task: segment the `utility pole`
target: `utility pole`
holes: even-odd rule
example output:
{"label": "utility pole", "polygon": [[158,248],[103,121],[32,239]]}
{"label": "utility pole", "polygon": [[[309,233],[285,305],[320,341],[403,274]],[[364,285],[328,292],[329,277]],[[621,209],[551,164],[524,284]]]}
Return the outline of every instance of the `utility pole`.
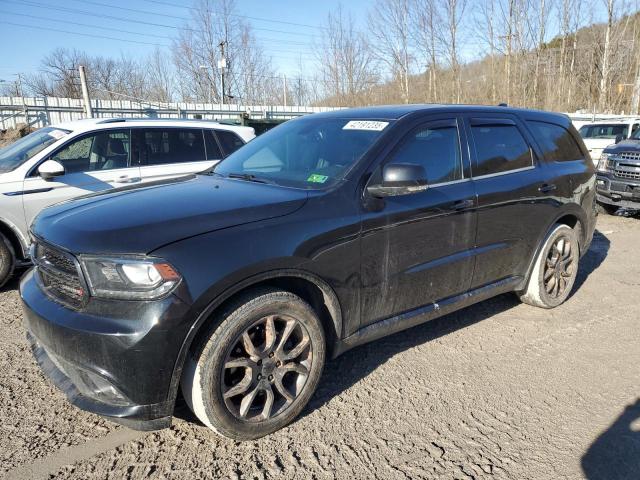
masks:
{"label": "utility pole", "polygon": [[16,74],[18,80],[17,81],[20,94],[22,101],[23,109],[23,113],[25,118],[25,122],[29,127],[29,121],[28,110],[25,98],[24,93],[22,82],[22,77],[20,73]]}
{"label": "utility pole", "polygon": [[286,108],[287,104],[287,80],[286,75],[283,74],[283,97],[284,105]]}
{"label": "utility pole", "polygon": [[226,67],[225,48],[226,41],[221,41],[219,45],[221,52],[221,58],[218,62],[218,66],[221,72],[221,104],[224,105],[225,103],[225,71]]}
{"label": "utility pole", "polygon": [[79,67],[79,73],[83,98],[83,104],[84,102],[86,116],[89,118],[93,118],[93,113],[87,84],[85,67],[81,65]]}

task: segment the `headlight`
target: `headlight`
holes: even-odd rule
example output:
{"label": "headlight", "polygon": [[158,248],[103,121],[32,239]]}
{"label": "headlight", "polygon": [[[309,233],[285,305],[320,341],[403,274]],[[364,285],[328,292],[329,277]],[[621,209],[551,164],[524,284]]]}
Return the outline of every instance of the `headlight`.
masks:
{"label": "headlight", "polygon": [[600,157],[597,168],[598,171],[606,172],[609,170],[608,166],[610,154],[606,153],[603,152]]}
{"label": "headlight", "polygon": [[145,258],[133,258],[129,259],[101,257],[81,256],[80,260],[91,294],[96,297],[132,300],[151,300],[156,299],[170,292],[179,282],[181,277],[171,265],[159,259]]}

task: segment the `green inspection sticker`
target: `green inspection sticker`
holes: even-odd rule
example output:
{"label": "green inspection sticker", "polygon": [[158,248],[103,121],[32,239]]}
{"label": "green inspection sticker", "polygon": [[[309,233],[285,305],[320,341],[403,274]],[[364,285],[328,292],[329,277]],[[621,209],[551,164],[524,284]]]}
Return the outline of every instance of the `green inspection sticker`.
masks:
{"label": "green inspection sticker", "polygon": [[329,177],[324,175],[316,174],[312,174],[308,177],[307,181],[309,182],[316,183],[325,183],[328,179]]}

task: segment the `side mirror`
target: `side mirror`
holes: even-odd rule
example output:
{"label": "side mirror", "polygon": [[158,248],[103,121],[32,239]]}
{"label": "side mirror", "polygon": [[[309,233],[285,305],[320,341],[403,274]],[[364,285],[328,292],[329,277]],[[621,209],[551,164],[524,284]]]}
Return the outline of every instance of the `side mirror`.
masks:
{"label": "side mirror", "polygon": [[389,164],[384,166],[382,173],[382,183],[372,184],[367,187],[369,194],[375,197],[380,198],[391,196],[405,195],[426,190],[428,186],[427,178],[425,170],[421,165],[405,163],[407,164]]}
{"label": "side mirror", "polygon": [[38,175],[46,181],[50,181],[56,177],[64,175],[65,170],[62,164],[55,160],[47,160],[38,167]]}

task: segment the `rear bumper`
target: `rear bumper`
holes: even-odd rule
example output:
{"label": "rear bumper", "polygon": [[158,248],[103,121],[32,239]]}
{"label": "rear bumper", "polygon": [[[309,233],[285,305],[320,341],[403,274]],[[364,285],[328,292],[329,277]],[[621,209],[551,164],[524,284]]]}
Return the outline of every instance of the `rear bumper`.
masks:
{"label": "rear bumper", "polygon": [[39,287],[32,270],[25,275],[20,286],[27,335],[34,355],[43,372],[67,397],[70,402],[81,409],[103,416],[110,420],[138,430],[153,430],[170,426],[175,399],[169,392],[178,353],[187,330],[183,320],[187,309],[186,305],[174,295],[157,302],[90,302],[84,311],[76,311],[65,307],[50,299]]}
{"label": "rear bumper", "polygon": [[597,201],[603,204],[633,209],[640,209],[640,181],[626,180],[617,179],[611,175],[607,174],[598,173],[597,180]]}

